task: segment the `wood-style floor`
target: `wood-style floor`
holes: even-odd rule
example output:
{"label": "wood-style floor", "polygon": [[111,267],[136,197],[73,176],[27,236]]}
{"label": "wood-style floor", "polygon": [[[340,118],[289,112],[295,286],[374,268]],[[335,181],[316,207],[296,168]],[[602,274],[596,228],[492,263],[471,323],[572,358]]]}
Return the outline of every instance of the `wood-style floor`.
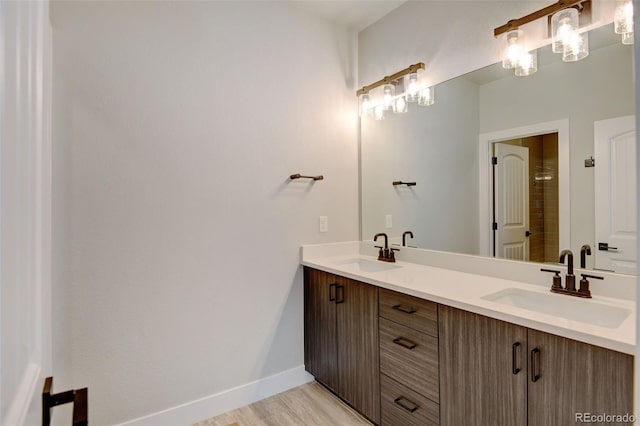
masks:
{"label": "wood-style floor", "polygon": [[197,423],[193,426],[334,426],[355,426],[362,425],[371,426],[372,424],[316,382],[311,382],[249,405]]}

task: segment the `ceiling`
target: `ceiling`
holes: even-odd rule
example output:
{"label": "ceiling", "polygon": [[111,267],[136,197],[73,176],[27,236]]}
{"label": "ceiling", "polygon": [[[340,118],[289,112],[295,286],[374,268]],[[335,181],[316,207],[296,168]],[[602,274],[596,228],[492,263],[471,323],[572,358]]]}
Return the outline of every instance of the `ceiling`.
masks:
{"label": "ceiling", "polygon": [[295,7],[304,10],[309,13],[323,18],[356,31],[360,31],[372,24],[402,4],[407,0],[289,0],[290,4]]}

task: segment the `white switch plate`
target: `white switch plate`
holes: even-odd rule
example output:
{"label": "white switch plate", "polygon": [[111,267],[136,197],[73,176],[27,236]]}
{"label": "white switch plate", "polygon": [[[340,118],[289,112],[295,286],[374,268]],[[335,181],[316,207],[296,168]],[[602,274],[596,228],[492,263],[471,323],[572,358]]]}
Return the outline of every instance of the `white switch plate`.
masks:
{"label": "white switch plate", "polygon": [[328,217],[326,216],[320,216],[319,219],[319,232],[324,233],[328,232]]}
{"label": "white switch plate", "polygon": [[392,227],[392,216],[391,214],[387,214],[385,218],[386,225],[385,225],[387,229],[393,228]]}

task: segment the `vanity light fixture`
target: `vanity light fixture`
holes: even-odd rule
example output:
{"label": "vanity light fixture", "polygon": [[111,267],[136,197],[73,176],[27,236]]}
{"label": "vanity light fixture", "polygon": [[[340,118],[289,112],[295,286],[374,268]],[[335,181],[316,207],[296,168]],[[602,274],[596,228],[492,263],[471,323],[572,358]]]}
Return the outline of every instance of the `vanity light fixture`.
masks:
{"label": "vanity light fixture", "polygon": [[524,42],[523,32],[518,27],[542,18],[551,16],[552,48],[554,52],[563,54],[563,61],[576,61],[582,59],[588,55],[588,33],[579,33],[579,9],[588,3],[590,8],[590,0],[561,0],[556,3],[517,19],[510,20],[505,24],[494,29],[494,36],[497,37],[505,33],[507,46],[503,60],[503,67],[507,69],[515,68],[516,75],[521,76],[531,75],[537,71],[537,50],[528,51]]}
{"label": "vanity light fixture", "polygon": [[618,5],[614,14],[614,30],[616,34],[622,34],[622,44],[633,44],[634,35],[633,22],[633,5],[631,0],[627,0],[622,4]]}
{"label": "vanity light fixture", "polygon": [[[365,116],[373,114],[376,120],[384,120],[385,112],[390,110],[396,113],[404,113],[408,111],[408,103],[417,103],[422,106],[434,104],[433,87],[427,87],[420,79],[419,72],[425,69],[424,63],[419,62],[369,85],[363,87],[356,92],[360,100],[360,115]],[[383,85],[383,91],[382,96],[374,97],[371,91]]]}

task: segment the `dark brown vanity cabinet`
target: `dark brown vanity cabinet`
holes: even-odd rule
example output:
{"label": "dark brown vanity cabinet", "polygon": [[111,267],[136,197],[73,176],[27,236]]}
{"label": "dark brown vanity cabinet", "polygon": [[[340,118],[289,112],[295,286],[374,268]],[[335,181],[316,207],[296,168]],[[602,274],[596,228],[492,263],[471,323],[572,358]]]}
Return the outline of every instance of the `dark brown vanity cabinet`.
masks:
{"label": "dark brown vanity cabinet", "polygon": [[441,305],[439,311],[441,384],[440,389],[441,424],[453,426],[463,425],[546,426],[563,426],[576,423],[576,415],[622,415],[633,412],[633,357],[628,355]]}
{"label": "dark brown vanity cabinet", "polygon": [[432,302],[384,289],[379,289],[380,313],[379,327],[380,349],[381,411],[381,426],[435,426],[439,424],[439,372],[438,349],[438,305]]}
{"label": "dark brown vanity cabinet", "polygon": [[305,266],[304,273],[304,327],[305,367],[308,372],[365,416],[374,422],[379,424],[380,408],[379,360],[378,345],[378,291],[377,287],[331,274]]}

